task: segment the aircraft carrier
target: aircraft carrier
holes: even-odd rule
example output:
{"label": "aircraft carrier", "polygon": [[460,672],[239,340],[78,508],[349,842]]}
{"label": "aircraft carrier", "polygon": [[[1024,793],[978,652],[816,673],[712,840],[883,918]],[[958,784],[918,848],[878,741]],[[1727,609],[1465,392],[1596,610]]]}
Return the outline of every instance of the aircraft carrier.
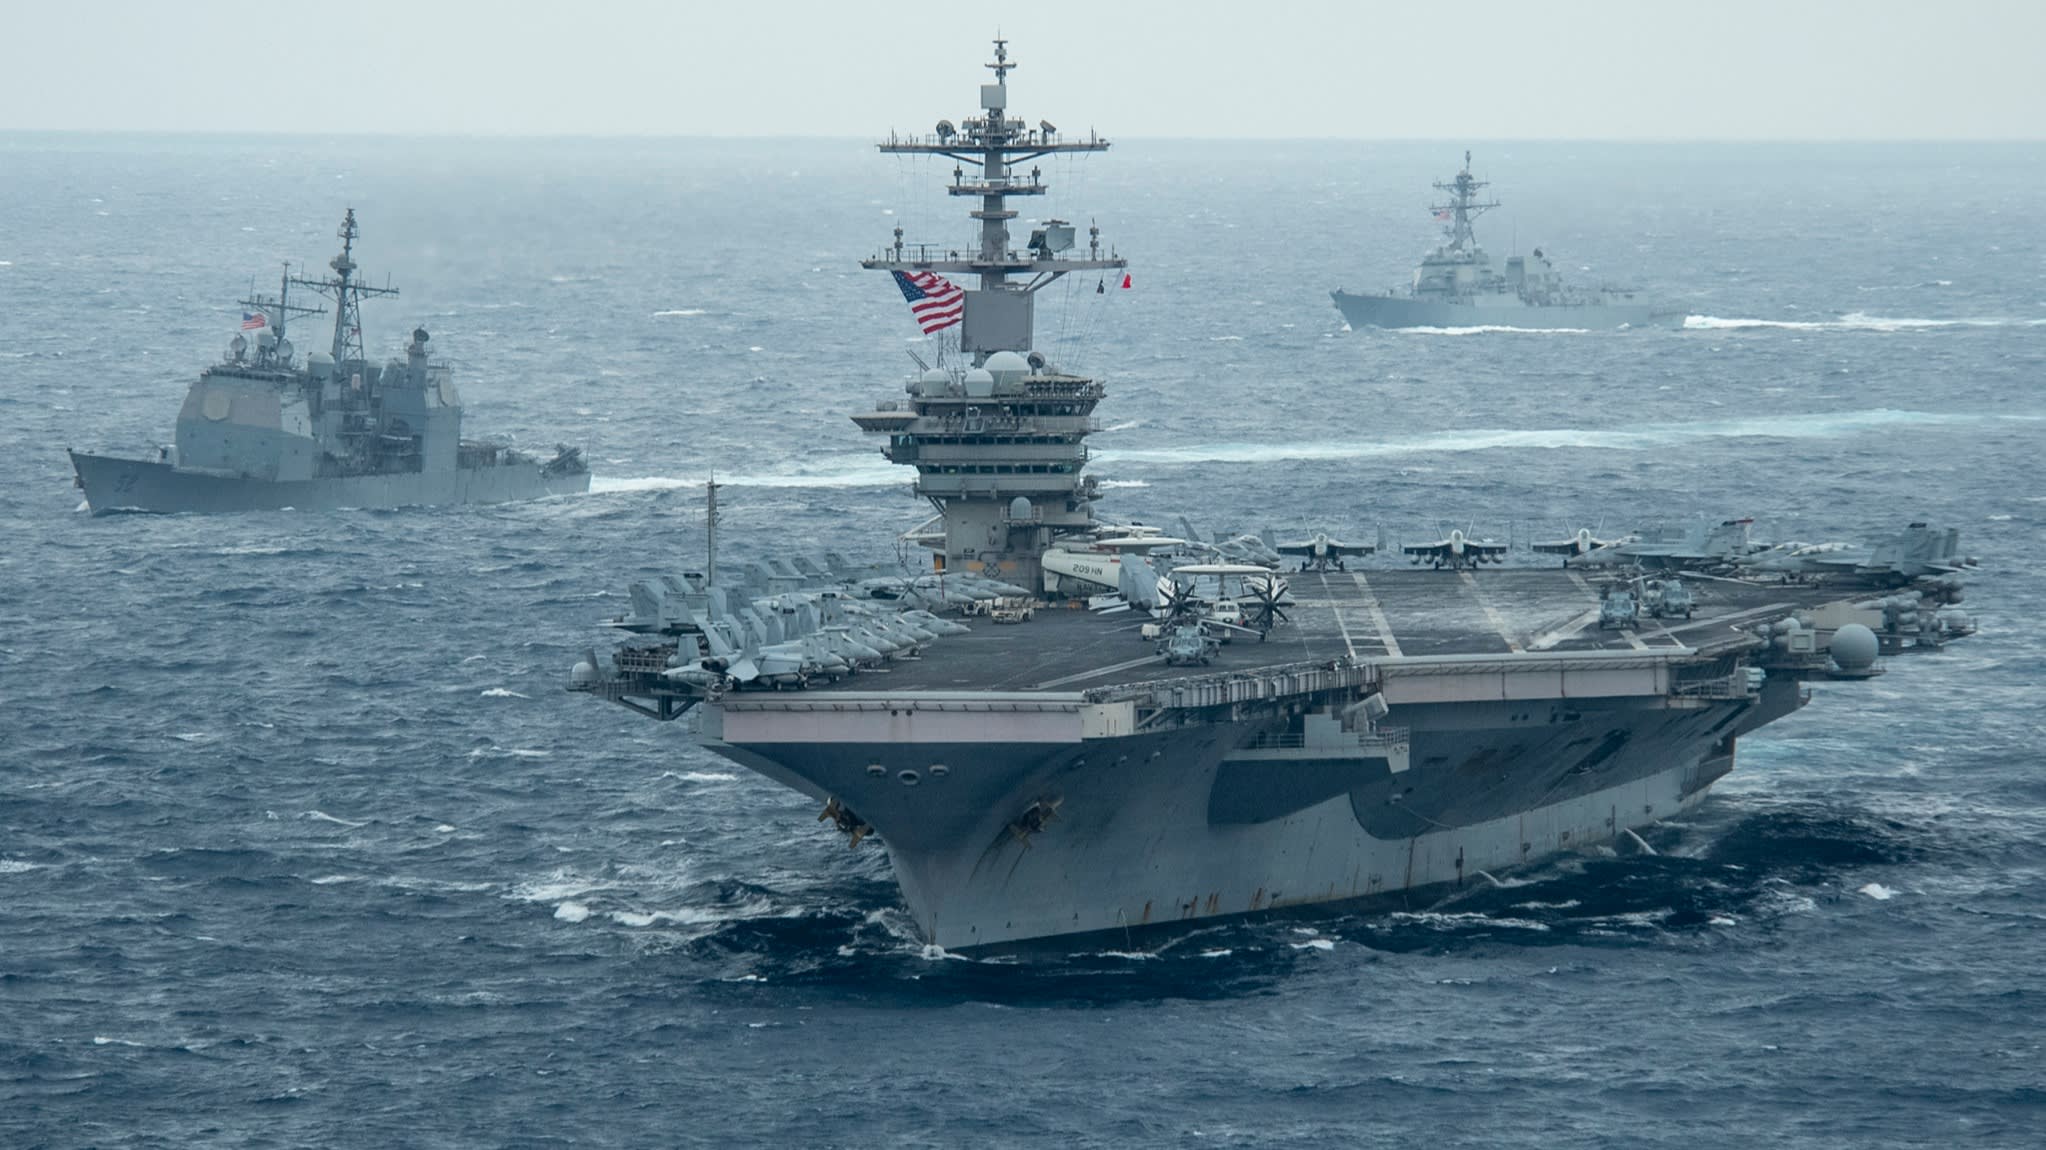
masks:
{"label": "aircraft carrier", "polygon": [[1541,248],[1534,249],[1532,262],[1520,255],[1509,256],[1502,271],[1476,241],[1473,224],[1480,214],[1500,205],[1478,198],[1487,183],[1472,176],[1468,151],[1463,169],[1449,181],[1433,185],[1448,198],[1431,209],[1444,230],[1444,241],[1424,257],[1404,292],[1352,294],[1338,289],[1330,294],[1351,328],[1460,328],[1494,326],[1533,329],[1603,329],[1681,326],[1686,316],[1682,309],[1657,305],[1630,289],[1604,287],[1587,289],[1566,283]]}
{"label": "aircraft carrier", "polygon": [[[502,502],[588,491],[590,476],[578,449],[562,447],[547,461],[493,442],[462,440],[462,406],[448,365],[430,359],[428,331],[416,328],[402,358],[380,365],[368,361],[362,342],[360,304],[365,297],[397,295],[395,288],[366,286],[358,278],[352,247],[359,234],[352,208],[338,230],[342,251],[329,263],[333,276],[310,279],[284,271],[277,296],[243,299],[244,319],[221,362],[205,369],[189,390],[176,422],[175,441],[149,459],[69,452],[79,485],[94,515],[118,511],[223,512],[286,508],[304,510]],[[286,332],[291,320],[324,311],[290,302],[293,286],[326,296],[336,304],[330,349],[299,358]]]}
{"label": "aircraft carrier", "polygon": [[931,571],[897,576],[831,556],[717,567],[715,486],[707,570],[632,585],[632,610],[611,623],[634,637],[576,663],[567,686],[660,720],[686,719],[698,744],[810,796],[856,849],[884,848],[921,935],[945,949],[996,947],[1104,931],[1115,938],[1277,908],[1368,899],[1418,900],[1557,853],[1632,841],[1635,829],[1685,811],[1734,766],[1740,738],[1809,703],[1813,679],[1862,680],[1884,673],[1886,656],[1933,648],[1969,633],[1956,572],[1927,581],[1867,568],[1840,580],[1691,574],[1679,606],[1674,568],[1646,576],[1560,565],[1514,567],[1502,549],[1452,536],[1397,570],[1336,561],[1372,548],[1308,541],[1301,569],[1282,575],[1255,555],[1105,522],[1083,461],[1101,381],[1067,373],[1033,349],[1032,291],[1066,274],[1122,268],[1121,256],[1045,225],[1020,249],[1008,240],[1009,197],[1041,194],[1041,182],[1017,166],[1045,153],[1106,149],[1009,115],[1006,47],[999,41],[977,115],[925,137],[887,139],[882,151],[954,158],[952,193],[975,202],[981,245],[965,252],[895,243],[863,265],[892,272],[976,275],[960,324],[960,362],[915,373],[902,393],[852,417],[916,476],[939,516],[906,536],[933,551]]}

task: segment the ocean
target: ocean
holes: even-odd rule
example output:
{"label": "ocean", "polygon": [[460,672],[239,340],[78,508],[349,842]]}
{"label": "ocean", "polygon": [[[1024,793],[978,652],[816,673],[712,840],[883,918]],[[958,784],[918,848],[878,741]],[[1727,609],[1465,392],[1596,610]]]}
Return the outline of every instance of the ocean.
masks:
{"label": "ocean", "polygon": [[[1453,172],[1465,144],[1127,141],[1088,161],[1042,161],[1055,193],[1031,212],[1091,224],[1131,263],[1131,286],[1077,276],[1040,294],[1040,348],[1108,383],[1092,470],[1111,482],[1102,512],[1168,525],[1420,540],[1449,525],[1511,538],[1753,515],[1759,538],[1872,540],[1917,519],[1962,528],[1980,636],[1861,684],[1817,684],[1811,707],[1743,741],[1739,766],[1697,810],[1646,833],[1659,854],[1574,856],[1399,913],[1327,913],[1207,927],[1137,951],[1088,943],[995,962],[926,949],[909,929],[881,850],[849,850],[807,799],[689,746],[686,732],[562,690],[634,580],[702,564],[702,480],[720,478],[725,559],[834,550],[883,561],[926,509],[845,415],[898,390],[922,341],[890,280],[856,263],[893,239],[963,245],[969,226],[938,165],[878,156],[867,140],[526,141],[0,135],[0,1078],[0,1144],[8,1147],[549,1146],[2036,1146],[2046,1114],[2046,732],[2039,701],[2046,665],[2046,146],[1487,143],[1471,147],[1504,207],[1479,222],[1493,251],[1544,249],[1572,282],[1627,282],[1690,313],[1681,331],[1345,331],[1326,293],[1399,283],[1432,238],[1428,182]],[[364,305],[364,341],[382,357],[421,324],[455,367],[472,435],[584,446],[596,475],[590,495],[495,507],[162,517],[86,515],[63,448],[145,451],[168,440],[182,393],[289,258],[319,272],[352,205],[363,269],[402,294]]]}

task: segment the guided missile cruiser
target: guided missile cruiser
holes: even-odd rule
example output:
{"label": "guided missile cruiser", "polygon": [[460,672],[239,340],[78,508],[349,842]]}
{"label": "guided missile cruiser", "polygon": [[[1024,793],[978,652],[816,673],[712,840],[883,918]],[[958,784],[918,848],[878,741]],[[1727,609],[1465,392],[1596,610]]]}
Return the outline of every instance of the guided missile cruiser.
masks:
{"label": "guided missile cruiser", "polygon": [[1104,383],[1065,371],[1036,345],[1032,293],[1062,276],[1123,268],[1122,256],[1047,225],[1016,244],[1011,203],[1045,192],[1033,158],[1109,147],[1015,117],[1006,80],[1016,66],[999,40],[975,114],[928,135],[882,141],[883,153],[946,156],[959,166],[947,191],[969,202],[978,244],[922,246],[896,239],[862,266],[879,271],[965,277],[959,361],[913,372],[896,395],[852,415],[936,508],[937,520],[903,536],[930,549],[930,569],[889,577],[836,558],[730,566],[634,583],[624,643],[577,659],[566,687],[658,720],[682,720],[693,742],[808,796],[854,850],[885,850],[908,913],[927,942],[949,949],[1013,948],[1099,933],[1113,939],[1308,904],[1408,905],[1555,855],[1614,843],[1695,806],[1736,764],[1740,740],[1811,702],[1812,680],[1863,681],[1885,673],[1890,658],[1967,636],[1955,571],[1935,591],[1727,577],[1684,581],[1684,600],[1641,607],[1630,580],[1543,560],[1417,565],[1358,546],[1300,541],[1301,570],[1100,518],[1084,445]]}
{"label": "guided missile cruiser", "polygon": [[[175,444],[160,447],[153,459],[70,451],[77,481],[92,512],[224,512],[286,508],[304,510],[502,502],[588,491],[590,475],[578,448],[562,447],[545,460],[497,443],[462,438],[462,404],[449,366],[431,357],[427,329],[415,327],[401,357],[380,365],[369,360],[363,340],[361,305],[366,298],[396,296],[397,288],[364,285],[352,253],[360,231],[351,208],[337,231],[342,250],[328,265],[333,274],[311,278],[284,270],[277,295],[242,299],[243,321],[221,361],[201,371],[176,418]],[[295,319],[321,314],[324,309],[293,301],[292,288],[335,304],[330,344],[300,357],[287,333]]]}

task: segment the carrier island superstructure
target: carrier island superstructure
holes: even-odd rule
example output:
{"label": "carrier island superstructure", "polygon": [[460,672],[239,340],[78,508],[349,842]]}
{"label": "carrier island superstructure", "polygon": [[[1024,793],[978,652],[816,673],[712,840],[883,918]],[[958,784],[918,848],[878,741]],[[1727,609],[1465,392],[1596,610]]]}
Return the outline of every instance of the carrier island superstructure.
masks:
{"label": "carrier island superstructure", "polygon": [[[1726,578],[1699,582],[1682,618],[1613,617],[1596,568],[1334,568],[1320,563],[1289,578],[1215,564],[1183,566],[1157,585],[1182,591],[1162,606],[1128,573],[1153,545],[1100,522],[1082,448],[1102,384],[1064,372],[1033,348],[1032,289],[1066,273],[1123,266],[1095,240],[1079,256],[1063,226],[1048,220],[1020,250],[1010,241],[1011,197],[1040,194],[1041,180],[1017,167],[1043,152],[1105,149],[1010,117],[1007,55],[999,41],[976,116],[881,148],[955,158],[953,194],[974,200],[980,247],[963,253],[895,243],[865,266],[979,276],[964,298],[961,363],[912,375],[905,396],[853,415],[939,510],[938,523],[912,534],[937,554],[922,577],[881,577],[838,558],[773,560],[633,584],[631,611],[612,623],[637,637],[576,664],[569,686],[658,719],[685,718],[700,745],[814,798],[856,849],[885,848],[917,929],[943,948],[976,948],[1094,932],[1115,934],[1315,903],[1378,899],[1414,900],[1564,851],[1615,842],[1697,803],[1733,766],[1741,737],[1807,704],[1811,679],[1864,679],[1884,672],[1883,655],[1935,647],[1970,628],[1938,608],[1960,598],[1957,576],[1885,586]],[[1234,579],[1286,605],[1246,628],[1179,616],[1177,642],[1144,639],[1211,579]],[[1124,612],[1086,611],[1057,593],[1086,571],[1135,602]],[[1027,590],[1049,601],[1032,612],[1010,598],[965,624],[942,617],[949,605]],[[1053,551],[1096,563],[1045,565]]]}

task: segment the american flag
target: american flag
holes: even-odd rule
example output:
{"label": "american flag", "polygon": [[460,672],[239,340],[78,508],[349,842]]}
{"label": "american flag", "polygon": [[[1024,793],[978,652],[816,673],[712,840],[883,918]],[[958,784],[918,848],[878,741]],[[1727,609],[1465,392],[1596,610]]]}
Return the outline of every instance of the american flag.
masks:
{"label": "american flag", "polygon": [[930,271],[923,271],[912,274],[896,269],[893,275],[923,332],[930,334],[959,323],[963,315],[964,293],[957,285]]}
{"label": "american flag", "polygon": [[241,330],[247,330],[259,329],[267,326],[267,318],[265,313],[259,311],[254,313],[246,312],[242,313]]}
{"label": "american flag", "polygon": [[1454,218],[1453,213],[1450,209],[1437,209],[1433,211],[1433,217],[1436,221],[1443,222],[1449,222]]}

